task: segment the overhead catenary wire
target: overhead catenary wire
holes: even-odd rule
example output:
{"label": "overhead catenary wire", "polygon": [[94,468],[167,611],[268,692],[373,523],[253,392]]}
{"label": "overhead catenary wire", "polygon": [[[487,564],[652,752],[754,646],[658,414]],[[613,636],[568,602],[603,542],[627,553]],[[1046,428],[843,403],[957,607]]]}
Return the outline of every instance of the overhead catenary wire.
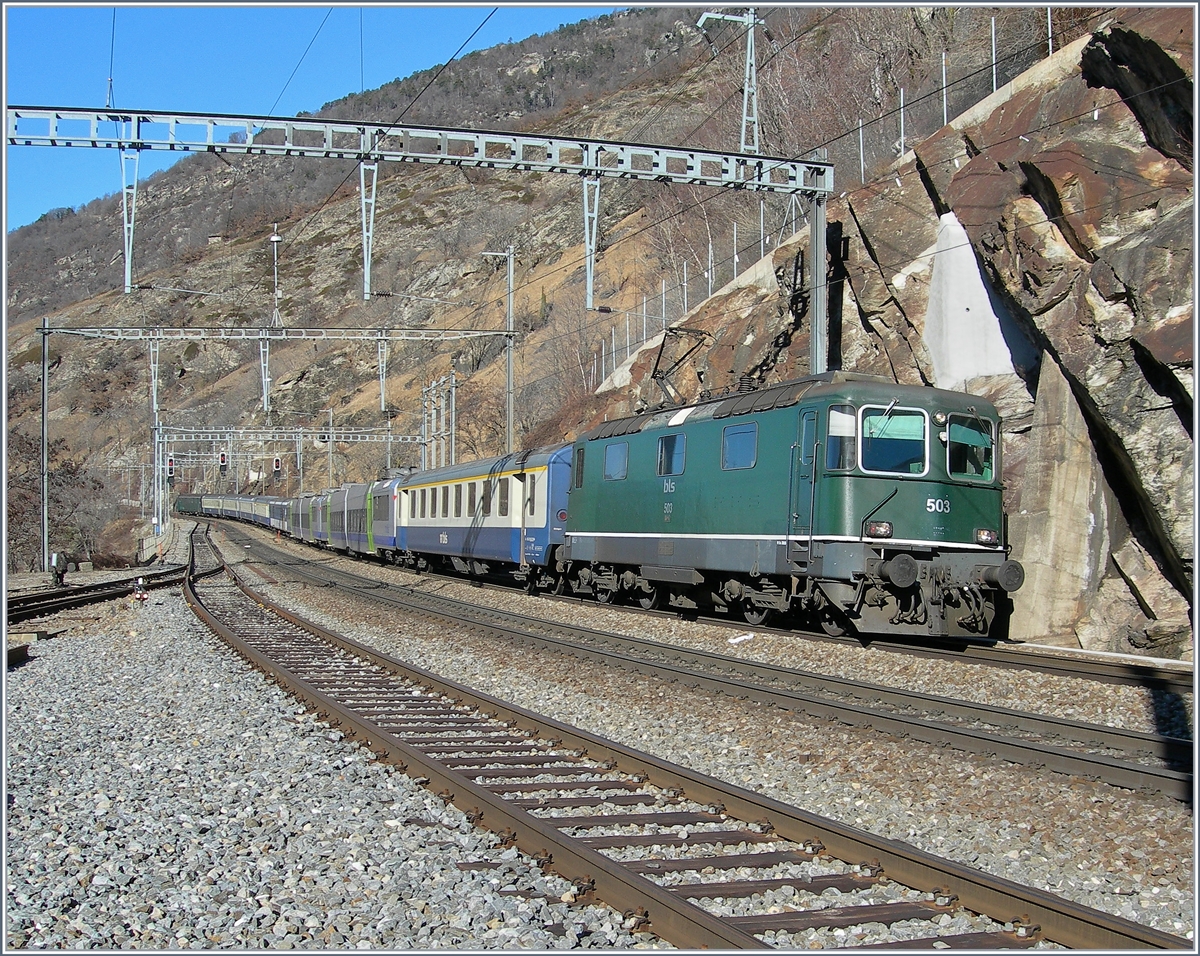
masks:
{"label": "overhead catenary wire", "polygon": [[333,11],[332,7],[327,10],[324,17],[306,48],[300,57],[295,67],[292,71],[272,106],[266,115],[273,115],[276,108],[299,69]]}

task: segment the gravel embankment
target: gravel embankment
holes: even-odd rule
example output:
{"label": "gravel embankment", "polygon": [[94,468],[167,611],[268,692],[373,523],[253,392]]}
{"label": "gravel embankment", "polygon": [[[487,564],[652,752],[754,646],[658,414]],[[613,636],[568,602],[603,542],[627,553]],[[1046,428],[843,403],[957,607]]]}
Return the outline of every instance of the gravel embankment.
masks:
{"label": "gravel embankment", "polygon": [[[35,648],[33,661],[9,674],[6,701],[8,764],[7,946],[46,948],[325,948],[646,946],[654,940],[629,934],[610,910],[499,896],[507,885],[555,899],[568,888],[468,825],[462,814],[318,724],[211,638],[178,598],[159,592],[143,608],[117,601],[73,624],[66,636]],[[655,681],[397,619],[394,612],[284,580],[285,568],[272,567],[278,586],[255,583],[310,618],[407,660],[527,707],[819,813],[1178,935],[1191,936],[1194,923],[1192,817],[1185,804],[876,735]],[[948,669],[924,660],[761,635],[731,646],[729,629],[590,606],[567,605],[428,580],[421,585],[461,593],[472,600],[731,653],[750,654],[793,666],[1145,729],[1155,726],[1155,700],[1145,692],[963,665]],[[505,870],[459,870],[458,861],[503,859]],[[411,584],[420,579],[388,569],[382,576]]]}
{"label": "gravel embankment", "polygon": [[[81,632],[36,645],[34,660],[7,675],[6,712],[7,767],[6,948],[106,948],[542,948],[663,945],[645,934],[631,937],[619,915],[601,906],[572,907],[559,899],[571,886],[469,824],[463,814],[315,720],[213,638],[176,595],[161,594],[142,607],[115,601],[93,610]],[[502,861],[500,869],[460,870],[459,862]]]}

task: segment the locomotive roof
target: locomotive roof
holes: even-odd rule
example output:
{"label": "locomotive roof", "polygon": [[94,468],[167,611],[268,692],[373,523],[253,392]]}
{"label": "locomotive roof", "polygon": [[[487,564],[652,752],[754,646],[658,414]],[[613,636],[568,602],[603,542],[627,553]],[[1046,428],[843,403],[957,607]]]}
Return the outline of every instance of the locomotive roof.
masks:
{"label": "locomotive roof", "polygon": [[721,419],[794,406],[811,393],[815,398],[826,392],[830,399],[844,398],[848,390],[860,393],[860,399],[898,398],[903,401],[925,404],[936,401],[964,409],[970,400],[980,407],[980,412],[995,417],[993,404],[982,397],[925,386],[904,385],[879,376],[837,370],[786,382],[767,388],[729,393],[690,405],[656,407],[642,414],[608,421],[579,436],[580,442],[621,436],[680,423],[682,414],[690,422],[705,419]]}

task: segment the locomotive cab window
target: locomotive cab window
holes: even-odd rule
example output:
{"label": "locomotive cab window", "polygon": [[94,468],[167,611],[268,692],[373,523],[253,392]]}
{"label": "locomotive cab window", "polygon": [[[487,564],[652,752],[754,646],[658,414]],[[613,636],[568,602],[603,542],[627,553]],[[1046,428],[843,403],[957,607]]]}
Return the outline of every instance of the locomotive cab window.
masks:
{"label": "locomotive cab window", "polygon": [[680,433],[661,437],[658,441],[658,458],[657,475],[662,476],[671,476],[683,474],[685,465],[686,436]]}
{"label": "locomotive cab window", "polygon": [[829,408],[828,416],[826,455],[827,459],[826,466],[827,470],[847,470],[855,468],[856,458],[857,421],[854,407],[849,405],[834,405]]}
{"label": "locomotive cab window", "polygon": [[604,456],[604,472],[603,476],[605,481],[623,480],[627,477],[628,463],[628,442],[617,442],[606,446]]}
{"label": "locomotive cab window", "polygon": [[722,433],[722,455],[721,466],[723,470],[733,470],[748,469],[755,466],[757,454],[757,437],[758,429],[757,422],[750,422],[726,426]]}
{"label": "locomotive cab window", "polygon": [[921,410],[896,408],[894,403],[886,407],[867,407],[862,410],[861,451],[860,457],[862,470],[867,472],[915,475],[925,474],[927,467],[927,417]]}
{"label": "locomotive cab window", "polygon": [[575,449],[575,456],[573,470],[573,483],[575,488],[582,488],[584,484],[584,454],[585,450],[582,446]]}
{"label": "locomotive cab window", "polygon": [[992,482],[994,472],[994,431],[992,422],[970,417],[951,415],[949,419],[947,448],[948,472],[951,477],[964,479],[969,481]]}

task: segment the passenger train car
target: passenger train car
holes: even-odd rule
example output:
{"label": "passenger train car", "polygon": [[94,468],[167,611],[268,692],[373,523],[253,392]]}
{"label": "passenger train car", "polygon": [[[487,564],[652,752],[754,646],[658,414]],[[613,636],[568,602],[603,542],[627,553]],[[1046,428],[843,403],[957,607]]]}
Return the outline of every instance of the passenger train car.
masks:
{"label": "passenger train car", "polygon": [[311,544],[419,568],[442,567],[473,575],[506,572],[529,587],[590,593],[602,602],[633,601],[644,607],[715,608],[738,613],[756,625],[779,613],[806,614],[830,633],[984,636],[1001,626],[1025,572],[1008,554],[1002,500],[999,417],[993,405],[979,397],[839,371],[604,423],[566,444],[286,500],[217,495],[179,500],[180,511],[267,523]]}

